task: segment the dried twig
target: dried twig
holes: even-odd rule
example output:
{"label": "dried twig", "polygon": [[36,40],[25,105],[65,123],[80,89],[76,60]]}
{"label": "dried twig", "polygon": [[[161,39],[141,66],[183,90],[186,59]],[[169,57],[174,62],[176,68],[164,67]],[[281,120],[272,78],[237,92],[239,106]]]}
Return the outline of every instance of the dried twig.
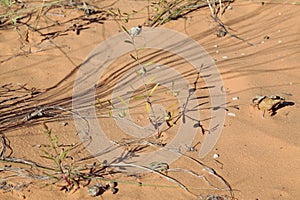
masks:
{"label": "dried twig", "polygon": [[[187,158],[192,161],[201,166],[201,168],[221,181],[227,188],[226,190],[230,193],[231,197],[234,197],[234,195],[231,185],[220,175],[216,172],[213,168],[209,167],[200,161],[194,158],[184,154],[178,151],[170,150],[171,151]],[[208,183],[210,182],[208,181],[207,181]]]}
{"label": "dried twig", "polygon": [[229,31],[220,19],[215,15],[216,16],[212,16],[213,19],[223,31],[224,32],[230,36],[242,41],[246,43],[251,46],[256,46],[256,44],[248,42],[248,41],[240,37],[235,34],[233,34],[230,32]]}
{"label": "dried twig", "polygon": [[108,164],[107,167],[123,167],[121,168],[127,167],[131,167],[141,169],[145,171],[147,171],[158,175],[166,179],[171,182],[175,183],[176,184],[181,188],[187,192],[192,194],[195,195],[185,186],[180,182],[173,178],[160,172],[145,166],[144,166],[133,164],[120,163],[116,164],[112,163],[113,164]]}
{"label": "dried twig", "polygon": [[2,147],[1,154],[0,152],[0,157],[1,159],[5,159],[6,148],[9,148],[11,152],[10,153],[8,156],[10,156],[13,152],[12,147],[11,149],[10,143],[6,136],[2,133],[0,131],[0,136]]}

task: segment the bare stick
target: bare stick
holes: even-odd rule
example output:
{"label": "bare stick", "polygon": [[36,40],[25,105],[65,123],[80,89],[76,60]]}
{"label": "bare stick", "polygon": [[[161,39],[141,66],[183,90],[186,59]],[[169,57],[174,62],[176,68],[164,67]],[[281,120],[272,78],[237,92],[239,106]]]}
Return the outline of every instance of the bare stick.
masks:
{"label": "bare stick", "polygon": [[196,195],[191,192],[191,190],[190,192],[188,188],[181,183],[175,179],[160,172],[152,169],[151,168],[139,165],[131,164],[119,163],[121,164],[109,164],[106,166],[111,167],[129,167],[138,168],[146,171],[151,172],[160,176],[166,179],[171,182],[175,183],[176,184],[181,188],[187,192],[192,194],[194,195]]}
{"label": "bare stick", "polygon": [[228,182],[212,168],[210,167],[209,167],[198,160],[194,158],[184,154],[178,151],[170,150],[171,151],[176,153],[189,159],[190,160],[191,160],[202,167],[203,169],[204,170],[218,179],[227,187],[227,192],[228,190],[231,196],[231,197],[235,197],[234,196],[232,189],[232,188]]}

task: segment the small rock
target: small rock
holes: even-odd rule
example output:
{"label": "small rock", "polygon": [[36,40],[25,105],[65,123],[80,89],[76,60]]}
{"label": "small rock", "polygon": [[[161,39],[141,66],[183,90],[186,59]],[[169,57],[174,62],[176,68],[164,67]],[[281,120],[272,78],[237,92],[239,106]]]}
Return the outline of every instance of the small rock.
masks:
{"label": "small rock", "polygon": [[219,154],[215,153],[213,156],[214,160],[215,159],[219,158]]}
{"label": "small rock", "polygon": [[229,116],[235,117],[237,115],[235,113],[229,112],[228,115]]}
{"label": "small rock", "polygon": [[89,186],[87,191],[88,195],[93,197],[103,194],[106,190],[103,186],[102,184],[98,184],[98,185]]}
{"label": "small rock", "polygon": [[118,188],[110,188],[110,191],[113,193],[111,194],[116,194],[118,192]]}
{"label": "small rock", "polygon": [[206,199],[207,200],[226,200],[226,198],[222,196],[218,195],[208,195]]}
{"label": "small rock", "polygon": [[222,37],[226,36],[227,32],[226,31],[222,29],[218,29],[216,33],[217,37]]}
{"label": "small rock", "polygon": [[97,196],[100,192],[100,188],[97,186],[89,186],[87,191],[88,195],[93,197]]}
{"label": "small rock", "polygon": [[233,97],[232,100],[239,100],[239,97]]}
{"label": "small rock", "polygon": [[69,123],[67,122],[63,122],[62,125],[65,126],[69,125]]}

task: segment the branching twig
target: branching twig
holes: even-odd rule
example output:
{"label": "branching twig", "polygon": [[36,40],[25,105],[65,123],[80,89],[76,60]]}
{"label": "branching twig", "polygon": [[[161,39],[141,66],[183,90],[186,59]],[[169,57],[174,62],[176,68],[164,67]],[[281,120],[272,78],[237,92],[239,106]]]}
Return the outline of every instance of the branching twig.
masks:
{"label": "branching twig", "polygon": [[171,151],[187,158],[192,161],[201,166],[201,168],[218,179],[227,187],[227,192],[228,190],[232,198],[233,196],[234,198],[234,194],[232,188],[228,182],[212,168],[210,167],[209,167],[200,161],[194,158],[184,154],[178,151],[170,150]]}

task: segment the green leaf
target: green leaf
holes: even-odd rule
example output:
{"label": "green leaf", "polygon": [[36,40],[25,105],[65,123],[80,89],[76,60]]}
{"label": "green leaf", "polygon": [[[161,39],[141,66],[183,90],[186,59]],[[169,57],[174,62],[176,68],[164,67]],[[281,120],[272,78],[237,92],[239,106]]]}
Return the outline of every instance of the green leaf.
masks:
{"label": "green leaf", "polygon": [[51,155],[48,151],[42,150],[43,153],[48,157],[53,157],[53,155]]}
{"label": "green leaf", "polygon": [[179,95],[179,91],[173,91],[172,93],[174,97],[177,97]]}
{"label": "green leaf", "polygon": [[60,161],[60,160],[53,159],[54,163],[58,166],[56,167],[59,167],[61,162]]}
{"label": "green leaf", "polygon": [[10,6],[11,4],[10,0],[4,0],[4,5],[6,6]]}
{"label": "green leaf", "polygon": [[134,55],[130,54],[131,58],[132,58],[136,61],[138,61],[138,60]]}
{"label": "green leaf", "polygon": [[171,104],[171,105],[167,107],[167,110],[171,110],[173,107],[177,106],[177,103],[173,103],[175,104]]}
{"label": "green leaf", "polygon": [[115,16],[119,15],[111,9],[109,9],[107,10]]}
{"label": "green leaf", "polygon": [[149,66],[153,64],[155,61],[153,60],[150,61],[145,64],[145,66]]}
{"label": "green leaf", "polygon": [[145,95],[138,95],[132,98],[135,100],[137,100],[145,98]]}
{"label": "green leaf", "polygon": [[122,97],[118,96],[118,98],[127,108],[128,106],[128,104]]}
{"label": "green leaf", "polygon": [[102,101],[101,103],[101,99],[97,98],[97,100],[96,100],[99,105],[102,106],[103,106]]}
{"label": "green leaf", "polygon": [[112,111],[110,109],[109,113],[109,117],[112,118]]}
{"label": "green leaf", "polygon": [[112,108],[115,108],[111,101],[109,100],[106,101],[109,103],[110,106],[111,104]]}
{"label": "green leaf", "polygon": [[59,156],[59,160],[64,160],[67,155],[69,152],[69,150],[64,150],[62,149]]}
{"label": "green leaf", "polygon": [[172,80],[172,91],[174,91],[175,82],[176,81]]}
{"label": "green leaf", "polygon": [[146,112],[149,113],[150,111],[150,107],[148,102],[146,102]]}
{"label": "green leaf", "polygon": [[126,115],[125,111],[123,111],[119,113],[119,117],[124,118]]}
{"label": "green leaf", "polygon": [[127,17],[122,20],[124,23],[128,23],[129,19],[129,16],[125,16]]}
{"label": "green leaf", "polygon": [[121,16],[122,16],[120,9],[118,7],[117,11],[120,17]]}
{"label": "green leaf", "polygon": [[132,46],[133,44],[133,42],[129,40],[126,40],[123,42],[131,44]]}
{"label": "green leaf", "polygon": [[152,95],[159,85],[159,83],[157,83],[152,89],[149,94],[149,96],[153,96]]}
{"label": "green leaf", "polygon": [[129,36],[130,34],[126,27],[122,25],[123,26],[121,26],[124,31],[125,31]]}
{"label": "green leaf", "polygon": [[148,84],[152,83],[155,78],[156,77],[151,77],[146,83],[147,86]]}
{"label": "green leaf", "polygon": [[138,71],[136,71],[137,74],[142,76],[146,73],[146,69],[144,67],[140,67],[142,68]]}
{"label": "green leaf", "polygon": [[56,160],[54,158],[47,156],[40,156],[43,158],[51,160]]}

